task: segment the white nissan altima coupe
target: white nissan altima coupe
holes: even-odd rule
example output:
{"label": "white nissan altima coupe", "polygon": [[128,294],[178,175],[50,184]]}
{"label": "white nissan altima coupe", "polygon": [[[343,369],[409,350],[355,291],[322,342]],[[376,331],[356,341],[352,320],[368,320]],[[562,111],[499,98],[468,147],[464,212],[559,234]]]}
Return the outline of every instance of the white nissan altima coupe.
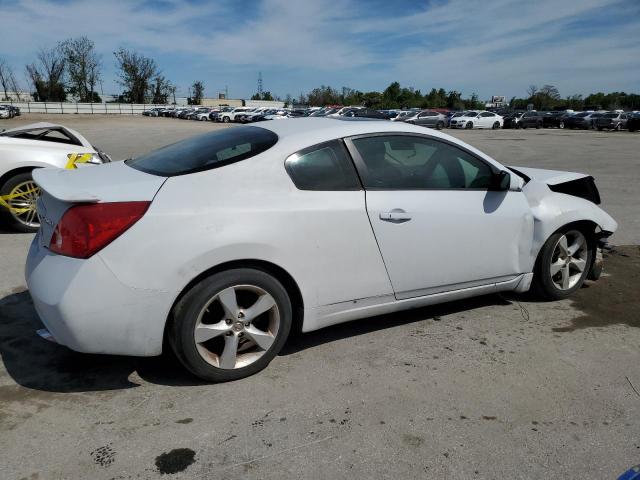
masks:
{"label": "white nissan altima coupe", "polygon": [[43,192],[37,204],[42,225],[27,255],[26,277],[36,310],[47,328],[41,333],[72,349],[83,352],[145,356],[160,355],[165,337],[187,369],[205,380],[222,381],[240,378],[262,370],[282,348],[292,327],[306,332],[354,319],[500,291],[526,292],[532,285],[548,299],[562,299],[578,289],[588,275],[597,276],[599,243],[617,229],[616,221],[598,207],[599,195],[591,176],[566,172],[506,167],[476,149],[446,134],[402,123],[307,118],[218,130],[188,139],[134,159],[81,170],[41,169],[33,173]]}

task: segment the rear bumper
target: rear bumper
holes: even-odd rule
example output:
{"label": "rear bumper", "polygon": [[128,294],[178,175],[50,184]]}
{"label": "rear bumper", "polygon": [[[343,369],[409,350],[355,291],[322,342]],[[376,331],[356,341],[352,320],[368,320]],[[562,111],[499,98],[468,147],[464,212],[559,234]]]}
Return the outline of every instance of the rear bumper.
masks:
{"label": "rear bumper", "polygon": [[34,306],[40,318],[56,342],[76,351],[87,353],[116,354],[138,356],[152,356],[161,354],[166,313],[170,307],[167,303],[167,293],[130,288],[119,281],[98,255],[86,260],[76,259],[53,254],[40,245],[37,235],[31,245],[27,259],[25,275]]}

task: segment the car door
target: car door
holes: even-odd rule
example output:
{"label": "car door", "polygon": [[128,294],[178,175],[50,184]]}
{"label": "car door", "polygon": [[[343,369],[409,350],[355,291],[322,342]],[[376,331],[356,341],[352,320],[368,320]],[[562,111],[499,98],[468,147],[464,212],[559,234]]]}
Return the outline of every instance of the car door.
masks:
{"label": "car door", "polygon": [[523,193],[519,191],[494,191],[490,189],[497,168],[454,144],[427,136],[390,133],[355,137],[346,140],[365,188],[367,212],[397,299],[403,299],[505,281],[531,269],[528,265],[533,233],[533,219]]}
{"label": "car door", "polygon": [[495,115],[493,113],[489,112],[482,112],[479,116],[479,125],[483,128],[491,128],[496,119]]}

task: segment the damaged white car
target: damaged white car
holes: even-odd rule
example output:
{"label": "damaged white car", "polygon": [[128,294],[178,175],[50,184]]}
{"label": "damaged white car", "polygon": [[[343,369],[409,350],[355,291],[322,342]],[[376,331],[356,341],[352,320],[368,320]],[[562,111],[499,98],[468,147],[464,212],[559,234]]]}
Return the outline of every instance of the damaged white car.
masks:
{"label": "damaged white car", "polygon": [[467,144],[445,134],[401,123],[307,118],[213,131],[129,160],[77,171],[43,169],[33,175],[43,191],[37,207],[44,221],[27,257],[26,277],[36,310],[47,328],[42,334],[72,349],[84,352],[145,356],[160,355],[165,338],[190,372],[209,381],[233,380],[258,372],[279,353],[292,327],[310,331],[341,322],[499,291],[525,292],[533,285],[546,299],[563,299],[579,288],[590,273],[596,278],[598,245],[615,231],[618,224],[598,206],[599,196],[591,176],[531,169],[510,169]]}
{"label": "damaged white car", "polygon": [[39,194],[39,190],[33,181],[32,174],[33,169],[45,167],[74,168],[81,164],[99,164],[111,161],[109,157],[91,144],[79,133],[61,125],[42,122],[0,132],[0,220],[13,229],[24,232],[36,232],[39,226],[39,220],[36,213],[35,204]]}

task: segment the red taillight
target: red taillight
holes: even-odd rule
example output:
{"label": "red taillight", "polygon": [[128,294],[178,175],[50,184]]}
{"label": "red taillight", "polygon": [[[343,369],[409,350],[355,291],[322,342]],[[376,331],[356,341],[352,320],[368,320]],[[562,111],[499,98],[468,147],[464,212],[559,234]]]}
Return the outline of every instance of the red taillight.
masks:
{"label": "red taillight", "polygon": [[75,206],[66,211],[54,230],[49,247],[50,251],[63,255],[78,258],[89,258],[114,240],[123,233],[143,216],[151,202],[118,202],[116,203],[104,203],[88,204]]}

